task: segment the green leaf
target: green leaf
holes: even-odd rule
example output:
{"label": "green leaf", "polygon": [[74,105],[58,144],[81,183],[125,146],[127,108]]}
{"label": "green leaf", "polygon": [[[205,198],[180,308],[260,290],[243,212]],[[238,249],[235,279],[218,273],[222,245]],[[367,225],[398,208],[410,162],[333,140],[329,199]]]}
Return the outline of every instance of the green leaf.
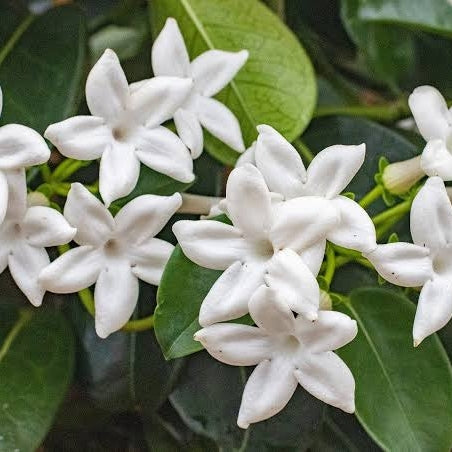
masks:
{"label": "green leaf", "polygon": [[[226,104],[238,117],[246,145],[249,146],[257,136],[256,126],[260,124],[268,124],[279,130],[290,142],[304,130],[311,119],[316,99],[316,83],[311,63],[303,48],[287,27],[269,10],[257,0],[230,0],[226,2],[219,0],[155,0],[149,2],[154,25],[153,30],[155,35],[160,31],[167,17],[174,17],[178,22],[185,39],[191,59],[207,50],[214,48],[231,51],[246,49],[250,52],[249,60],[231,83],[218,95],[218,99]],[[216,158],[226,164],[233,165],[239,155],[211,136],[206,135],[206,148]]]}
{"label": "green leaf", "polygon": [[8,22],[3,19],[4,9],[8,10],[8,5],[0,6],[0,75],[1,87],[3,91],[4,106],[2,115],[0,119],[2,124],[19,123],[31,127],[41,133],[52,123],[63,120],[75,112],[80,95],[85,59],[86,34],[84,17],[77,7],[63,7],[52,9],[41,16],[28,15],[21,18],[12,31]]}
{"label": "green leaf", "polygon": [[74,359],[74,342],[71,328],[59,312],[42,309],[34,311],[27,309],[19,311],[12,306],[0,305],[0,325],[0,451],[11,451],[32,452],[38,447],[48,430],[72,378]]}
{"label": "green leaf", "polygon": [[221,450],[239,450],[251,452],[290,451],[306,450],[314,439],[322,420],[324,404],[299,387],[284,410],[270,419],[253,425],[246,431],[239,428],[236,423],[244,386],[250,372],[243,368],[228,366],[217,361],[204,352],[190,357],[177,386],[170,396],[171,403],[189,428],[200,435],[204,435],[216,441]]}
{"label": "green leaf", "polygon": [[356,415],[369,434],[384,450],[399,451],[445,451],[450,449],[452,442],[452,374],[447,356],[436,335],[429,337],[417,349],[412,346],[412,326],[416,307],[405,297],[388,290],[372,288],[353,291],[349,303],[339,306],[339,309],[357,320],[359,331],[356,339],[338,352],[353,372],[356,382]]}

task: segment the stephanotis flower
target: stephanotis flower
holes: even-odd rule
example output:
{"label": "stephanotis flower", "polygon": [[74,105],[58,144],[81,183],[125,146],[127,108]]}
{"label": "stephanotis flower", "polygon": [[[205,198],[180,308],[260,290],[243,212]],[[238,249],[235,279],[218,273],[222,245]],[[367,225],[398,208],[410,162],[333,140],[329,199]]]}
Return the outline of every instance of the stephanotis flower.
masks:
{"label": "stephanotis flower", "polygon": [[237,52],[230,52],[219,50],[209,50],[198,56],[190,63],[189,56],[181,32],[175,19],[168,18],[164,27],[155,41],[152,48],[152,65],[155,76],[189,77],[193,79],[193,87],[190,95],[179,109],[174,113],[174,119],[178,134],[191,151],[193,158],[199,157],[203,149],[203,135],[202,126],[214,136],[235,150],[242,153],[245,149],[239,123],[233,113],[224,105],[211,97],[222,90],[234,77],[248,59],[248,52],[244,50]]}
{"label": "stephanotis flower", "polygon": [[[354,201],[340,194],[346,187],[355,175],[363,163],[365,155],[365,145],[353,146],[336,145],[328,147],[316,155],[306,170],[299,154],[293,146],[273,128],[267,125],[261,125],[257,127],[259,133],[256,145],[249,148],[246,155],[241,156],[239,165],[248,161],[253,163],[262,173],[269,189],[274,193],[279,194],[282,199],[287,201],[306,196],[313,196],[320,197],[328,201],[328,209],[336,211],[340,219],[339,225],[327,232],[326,239],[340,246],[360,251],[367,251],[374,248],[376,243],[376,236],[374,226],[366,211]],[[323,248],[326,243],[324,239]]]}
{"label": "stephanotis flower", "polygon": [[203,326],[240,317],[248,312],[248,301],[259,286],[266,283],[277,289],[280,294],[291,294],[284,297],[293,311],[315,321],[319,304],[319,288],[313,275],[317,275],[324,256],[325,234],[338,226],[339,219],[337,211],[329,207],[329,203],[325,198],[308,196],[272,205],[270,193],[261,174],[257,168],[249,164],[232,170],[227,183],[225,204],[232,225],[213,220],[203,220],[195,221],[185,220],[175,223],[173,230],[185,255],[197,264],[210,269],[225,270],[212,287],[201,305],[199,322]]}
{"label": "stephanotis flower", "polygon": [[169,197],[152,195],[139,196],[124,206],[114,218],[105,206],[81,184],[74,182],[68,195],[64,210],[64,214],[69,223],[78,228],[74,240],[79,246],[64,253],[41,272],[39,280],[46,289],[58,293],[70,293],[79,291],[96,283],[94,295],[96,332],[102,338],[119,329],[129,320],[137,303],[139,291],[138,278],[151,284],[158,285],[165,265],[174,247],[170,243],[153,237],[160,231],[183,202],[179,193]]}
{"label": "stephanotis flower", "polygon": [[103,55],[93,67],[86,81],[86,100],[92,116],[77,116],[49,126],[44,136],[51,141],[64,156],[80,160],[91,160],[100,158],[99,191],[107,207],[116,199],[126,196],[134,189],[139,177],[140,163],[182,182],[190,182],[194,179],[192,159],[188,150],[176,134],[161,126],[163,122],[171,118],[190,92],[192,85],[192,80],[173,77],[158,77],[150,79],[141,84],[139,88],[131,91],[117,56],[112,50],[107,49]]}
{"label": "stephanotis flower", "polygon": [[452,318],[452,206],[447,194],[443,181],[438,177],[433,177],[428,179],[413,201],[411,212],[411,232],[414,244],[404,243],[396,243],[380,245],[373,251],[365,256],[369,259],[379,273],[391,283],[406,287],[414,287],[423,286],[419,298],[413,329],[413,338],[415,346],[419,345],[426,337],[442,328]]}
{"label": "stephanotis flower", "polygon": [[15,282],[31,303],[35,306],[41,306],[45,290],[38,281],[38,277],[42,269],[49,264],[50,260],[45,248],[65,244],[71,241],[76,233],[76,229],[70,226],[62,214],[52,208],[40,206],[27,207],[27,191],[25,173],[25,169],[9,170],[7,174],[9,187],[8,206],[4,220],[0,227],[0,273],[8,267]]}
{"label": "stephanotis flower", "polygon": [[[9,124],[4,126],[0,127],[0,223],[4,220],[8,204],[8,184],[10,177],[15,178],[17,171],[23,168],[44,163],[50,158],[50,151],[42,137],[32,129],[22,125],[14,124]],[[2,111],[3,101],[2,91],[0,88],[0,116]]]}
{"label": "stephanotis flower", "polygon": [[202,329],[194,335],[194,339],[201,342],[208,352],[216,359],[227,364],[237,366],[257,366],[250,376],[245,386],[237,422],[240,428],[248,428],[250,424],[267,419],[281,411],[289,401],[299,384],[307,391],[319,399],[352,414],[355,409],[354,398],[355,384],[353,376],[346,364],[332,351],[349,343],[357,334],[357,323],[345,314],[332,311],[320,311],[316,322],[311,322],[301,316],[295,318],[287,305],[277,297],[272,289],[261,285],[249,302],[249,311],[257,327],[231,323],[218,323]]}

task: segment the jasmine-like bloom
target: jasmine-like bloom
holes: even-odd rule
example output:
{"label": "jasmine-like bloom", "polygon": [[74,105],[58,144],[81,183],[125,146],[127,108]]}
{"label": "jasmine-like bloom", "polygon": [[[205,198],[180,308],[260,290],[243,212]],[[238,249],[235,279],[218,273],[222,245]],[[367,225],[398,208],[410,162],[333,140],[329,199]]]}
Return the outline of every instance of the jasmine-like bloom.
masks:
{"label": "jasmine-like bloom", "polygon": [[105,206],[81,184],[74,182],[68,195],[64,210],[64,214],[69,223],[78,228],[74,239],[79,246],[68,251],[54,261],[41,272],[39,280],[46,289],[58,293],[70,293],[79,291],[96,283],[94,295],[96,331],[99,336],[103,338],[122,327],[129,319],[137,303],[139,291],[138,278],[151,284],[158,285],[165,265],[174,247],[170,243],[153,237],[160,231],[183,202],[179,193],[169,197],[150,195],[139,196],[124,206],[114,218]]}
{"label": "jasmine-like bloom", "polygon": [[178,134],[191,151],[193,158],[199,157],[203,149],[203,127],[213,135],[236,151],[241,152],[245,150],[239,123],[233,113],[224,105],[211,97],[222,90],[234,77],[248,59],[248,52],[244,50],[237,52],[230,52],[219,50],[209,50],[198,56],[190,63],[189,56],[182,36],[177,23],[173,18],[168,18],[164,27],[155,41],[152,48],[152,66],[155,75],[160,76],[189,77],[193,79],[194,84],[191,94],[174,115],[174,119]]}
{"label": "jasmine-like bloom", "polygon": [[368,251],[374,248],[376,243],[376,237],[374,225],[365,210],[354,201],[340,194],[353,178],[363,163],[365,155],[365,145],[353,146],[334,145],[327,148],[316,155],[306,170],[299,154],[291,144],[275,130],[267,125],[259,125],[258,130],[259,134],[256,146],[250,153],[254,152],[255,164],[262,174],[270,190],[280,194],[286,201],[293,202],[296,198],[308,196],[315,196],[326,200],[325,204],[330,211],[334,211],[339,218],[339,222],[337,226],[329,230],[326,237],[331,242],[343,247],[361,251]]}
{"label": "jasmine-like bloom", "polygon": [[70,226],[64,217],[56,210],[48,207],[36,206],[27,207],[27,191],[25,173],[24,169],[8,170],[7,174],[9,189],[8,206],[4,220],[0,227],[0,274],[8,267],[15,282],[31,303],[35,306],[41,305],[45,290],[39,283],[38,277],[42,269],[49,264],[50,260],[45,248],[65,244],[71,241],[77,230]]}
{"label": "jasmine-like bloom", "polygon": [[194,338],[202,343],[208,352],[216,359],[227,364],[237,366],[256,366],[245,386],[237,422],[240,428],[247,428],[250,424],[267,419],[281,411],[289,401],[299,384],[307,391],[324,402],[351,413],[355,410],[354,398],[355,384],[353,376],[348,367],[333,351],[350,342],[357,334],[357,323],[344,314],[332,311],[320,311],[318,318],[314,323],[300,316],[295,318],[287,305],[277,297],[272,289],[263,286],[258,289],[249,302],[250,313],[257,327],[231,323],[221,323],[209,326],[197,332]]}
{"label": "jasmine-like bloom", "polygon": [[431,86],[422,86],[415,89],[409,97],[409,105],[419,131],[427,143],[422,153],[420,160],[420,168],[429,176],[437,176],[446,181],[452,180],[452,113],[448,108],[445,100],[438,90]]}
{"label": "jasmine-like bloom", "polygon": [[233,225],[225,224],[214,220],[180,221],[173,226],[173,230],[186,256],[197,264],[210,269],[226,270],[214,284],[204,300],[200,309],[199,322],[203,326],[240,317],[248,312],[248,301],[259,286],[266,282],[282,294],[292,310],[305,316],[311,320],[316,320],[319,303],[319,287],[314,277],[318,272],[324,256],[325,234],[338,227],[339,217],[336,209],[331,209],[328,201],[320,197],[307,196],[282,203],[272,204],[271,195],[259,170],[248,164],[232,171],[227,182],[226,195],[226,209]]}
{"label": "jasmine-like bloom", "polygon": [[92,116],[77,116],[49,126],[44,136],[51,141],[64,156],[80,160],[91,160],[100,158],[99,191],[106,205],[117,199],[128,195],[136,185],[139,176],[140,162],[158,172],[162,173],[182,182],[190,182],[194,179],[192,159],[188,150],[176,134],[161,126],[163,122],[171,118],[190,92],[192,85],[192,80],[173,77],[158,77],[150,79],[141,84],[139,88],[131,91],[116,54],[108,48],[89,73],[86,84],[86,100]]}
{"label": "jasmine-like bloom", "polygon": [[[50,158],[50,151],[42,137],[36,132],[30,128],[16,124],[9,124],[4,126],[0,127],[0,223],[4,220],[8,204],[8,182],[10,177],[15,178],[16,172],[23,168],[44,163]],[[0,115],[1,115],[3,103],[3,96],[0,88]]]}
{"label": "jasmine-like bloom", "polygon": [[419,192],[413,202],[411,210],[411,232],[414,244],[404,243],[396,243],[378,246],[375,250],[366,255],[379,273],[391,283],[407,287],[414,287],[423,286],[419,298],[413,329],[413,338],[415,347],[425,338],[442,328],[452,317],[452,207],[442,180],[438,177],[433,177],[428,179],[424,186]]}

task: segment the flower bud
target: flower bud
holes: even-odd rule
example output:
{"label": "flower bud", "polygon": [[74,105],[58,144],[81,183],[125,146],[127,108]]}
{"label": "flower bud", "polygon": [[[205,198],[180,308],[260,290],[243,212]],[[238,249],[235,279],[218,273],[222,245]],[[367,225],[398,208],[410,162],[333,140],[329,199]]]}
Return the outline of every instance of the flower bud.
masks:
{"label": "flower bud", "polygon": [[35,191],[27,194],[27,205],[28,207],[39,206],[49,207],[50,205],[50,201],[43,193]]}
{"label": "flower bud", "polygon": [[320,291],[320,298],[319,309],[322,310],[332,310],[332,301],[330,296],[327,291],[321,290]]}
{"label": "flower bud", "polygon": [[420,156],[419,156],[403,161],[390,164],[384,168],[382,175],[382,182],[386,190],[393,194],[398,195],[403,194],[410,190],[425,174],[420,165]]}

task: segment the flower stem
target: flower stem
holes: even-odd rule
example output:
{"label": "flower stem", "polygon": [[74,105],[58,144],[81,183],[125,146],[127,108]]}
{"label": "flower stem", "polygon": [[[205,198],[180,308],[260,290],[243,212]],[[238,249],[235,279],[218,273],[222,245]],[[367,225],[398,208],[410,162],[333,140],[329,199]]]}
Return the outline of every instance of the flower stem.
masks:
{"label": "flower stem", "polygon": [[220,202],[224,198],[205,196],[186,193],[182,193],[183,205],[178,209],[177,213],[181,213],[199,215],[208,215],[212,207]]}
{"label": "flower stem", "polygon": [[372,220],[376,226],[381,225],[385,223],[389,220],[400,217],[409,212],[412,204],[412,199],[409,199],[373,217]]}
{"label": "flower stem", "polygon": [[374,202],[383,194],[384,190],[384,189],[381,185],[377,185],[362,198],[359,202],[360,206],[364,208],[368,207],[368,206]]}
{"label": "flower stem", "polygon": [[309,163],[313,160],[314,156],[312,152],[300,138],[298,138],[293,141],[293,145],[297,150],[303,159],[308,163]]}
{"label": "flower stem", "polygon": [[154,325],[154,317],[152,314],[151,316],[145,317],[141,319],[133,320],[132,320],[128,322],[123,326],[122,331],[129,332],[137,332],[144,331],[150,329],[152,329]]}
{"label": "flower stem", "polygon": [[325,272],[324,277],[328,284],[329,285],[330,285],[334,276],[336,265],[336,258],[334,248],[329,244],[328,243],[326,250],[326,268]]}
{"label": "flower stem", "polygon": [[61,182],[65,181],[74,173],[81,168],[86,166],[90,164],[90,161],[85,161],[70,159],[69,158],[62,161],[53,172],[51,176],[51,181],[56,182]]}

